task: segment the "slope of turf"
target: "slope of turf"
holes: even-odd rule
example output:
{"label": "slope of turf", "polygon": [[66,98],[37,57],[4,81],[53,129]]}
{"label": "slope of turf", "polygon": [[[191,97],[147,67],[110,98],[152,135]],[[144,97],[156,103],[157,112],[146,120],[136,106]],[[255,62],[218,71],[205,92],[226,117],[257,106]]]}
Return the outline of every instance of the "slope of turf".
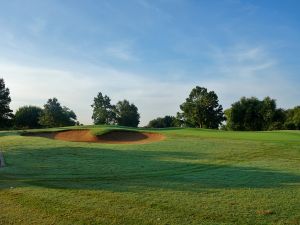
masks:
{"label": "slope of turf", "polygon": [[[260,132],[227,132],[197,129],[163,129],[150,131],[164,134],[167,138],[163,141],[141,145],[128,145],[68,142],[35,137],[20,136],[20,132],[0,132],[0,149],[5,157],[6,168],[0,168],[0,224],[300,224],[300,132],[294,131]],[[133,128],[89,126],[81,129],[91,129],[94,134],[102,134],[114,129],[132,130]],[[70,128],[43,130],[46,131],[56,131]]]}

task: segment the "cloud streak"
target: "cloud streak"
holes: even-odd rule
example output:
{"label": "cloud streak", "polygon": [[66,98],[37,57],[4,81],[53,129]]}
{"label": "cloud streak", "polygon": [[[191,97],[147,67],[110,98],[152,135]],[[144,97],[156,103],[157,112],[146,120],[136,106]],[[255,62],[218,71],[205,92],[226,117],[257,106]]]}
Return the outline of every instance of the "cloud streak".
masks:
{"label": "cloud streak", "polygon": [[219,96],[221,104],[226,108],[243,96],[256,96],[262,98],[268,95],[278,100],[279,107],[290,107],[296,104],[295,100],[295,96],[300,97],[296,89],[290,88],[296,85],[288,82],[276,68],[276,64],[272,63],[261,48],[249,48],[237,51],[218,53],[215,58],[215,64],[220,65],[210,72],[222,75],[216,78],[199,77],[193,80],[188,80],[184,81],[181,72],[177,79],[172,81],[167,81],[157,78],[153,79],[149,76],[121,71],[111,67],[101,68],[97,67],[89,68],[85,65],[85,69],[81,71],[66,70],[40,67],[21,66],[17,64],[7,62],[0,64],[0,70],[4,77],[11,92],[13,101],[12,105],[14,109],[27,104],[32,104],[42,106],[48,98],[56,97],[60,100],[62,104],[67,106],[74,110],[78,115],[80,121],[86,124],[90,124],[92,111],[90,106],[93,99],[99,91],[111,97],[113,103],[125,98],[137,105],[141,114],[141,125],[146,125],[150,119],[168,114],[173,116],[179,110],[179,106],[185,99],[188,95],[191,89],[197,85],[206,87],[210,90],[214,90]]}
{"label": "cloud streak", "polygon": [[[80,121],[86,124],[91,123],[91,107],[92,101],[99,91],[111,97],[113,103],[125,98],[137,105],[141,114],[142,126],[151,119],[168,114],[174,115],[193,87],[203,86],[217,93],[225,109],[242,96],[256,96],[262,98],[268,95],[278,100],[278,106],[287,108],[299,104],[300,95],[299,88],[299,51],[295,50],[299,45],[299,25],[287,14],[286,21],[278,20],[278,14],[271,15],[269,9],[262,4],[249,5],[239,1],[225,1],[214,3],[203,3],[195,1],[158,1],[154,3],[146,0],[135,0],[123,2],[94,2],[94,4],[46,1],[40,2],[29,2],[15,8],[16,4],[12,1],[4,1],[0,17],[0,72],[11,91],[14,109],[23,105],[32,104],[42,106],[50,97],[56,97],[65,105],[73,109],[78,115]],[[284,33],[280,28],[285,26]]]}

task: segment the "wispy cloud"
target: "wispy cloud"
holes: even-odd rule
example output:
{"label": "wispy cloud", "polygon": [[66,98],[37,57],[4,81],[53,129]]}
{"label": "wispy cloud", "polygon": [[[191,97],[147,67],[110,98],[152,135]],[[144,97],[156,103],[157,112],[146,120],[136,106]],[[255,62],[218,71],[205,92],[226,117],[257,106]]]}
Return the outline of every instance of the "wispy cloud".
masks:
{"label": "wispy cloud", "polygon": [[[47,99],[55,96],[65,105],[71,108],[78,114],[80,121],[86,124],[91,123],[91,119],[92,110],[90,106],[93,98],[100,91],[110,96],[114,103],[125,98],[135,103],[138,107],[141,114],[141,124],[145,125],[149,120],[158,116],[168,115],[174,115],[179,110],[179,106],[185,99],[188,95],[191,89],[197,85],[206,87],[210,90],[214,90],[218,95],[220,99],[220,103],[226,108],[232,103],[237,100],[242,96],[256,96],[261,98],[268,95],[278,100],[279,107],[290,107],[296,104],[295,100],[300,98],[296,85],[289,83],[275,66],[261,66],[267,63],[262,60],[261,64],[247,65],[246,62],[250,59],[262,56],[261,50],[248,49],[244,53],[241,51],[227,52],[223,54],[224,57],[218,58],[218,63],[224,66],[218,67],[210,72],[222,75],[221,76],[212,78],[202,77],[192,80],[187,80],[183,81],[181,72],[179,70],[179,79],[164,81],[158,78],[153,79],[149,76],[122,71],[109,67],[103,67],[89,68],[85,65],[83,70],[66,70],[40,67],[24,66],[8,62],[0,64],[0,72],[4,77],[11,92],[13,101],[12,105],[14,109],[26,104],[33,104],[41,106],[45,103]],[[222,60],[227,56],[236,59],[240,58],[247,59],[241,66],[239,60]]]}
{"label": "wispy cloud", "polygon": [[11,90],[14,109],[25,104],[34,104],[42,106],[48,98],[56,96],[64,104],[75,110],[83,123],[91,123],[91,104],[94,96],[100,91],[112,97],[113,102],[126,98],[137,105],[141,113],[142,124],[155,117],[170,114],[174,115],[192,88],[197,85],[206,87],[210,90],[215,90],[225,108],[242,96],[272,97],[278,100],[279,107],[291,107],[299,103],[300,96],[299,87],[299,50],[299,25],[297,10],[291,15],[286,12],[284,20],[263,4],[258,2],[253,5],[237,0],[229,0],[216,3],[206,2],[174,0],[170,1],[133,0],[124,2],[105,1],[92,4],[48,1],[23,3],[24,8],[10,0],[5,2],[0,17],[0,76],[4,77]]}
{"label": "wispy cloud", "polygon": [[45,19],[39,18],[34,18],[32,22],[28,25],[28,28],[31,34],[36,35],[38,35],[45,30],[47,23]]}
{"label": "wispy cloud", "polygon": [[276,69],[276,59],[271,56],[263,47],[247,47],[233,46],[230,48],[222,49],[214,46],[212,49],[213,50],[211,55],[214,62],[217,67],[218,73],[226,76],[245,77],[250,77],[261,76],[260,72],[264,72],[270,73],[270,70]]}
{"label": "wispy cloud", "polygon": [[137,60],[137,59],[136,55],[135,57],[131,49],[131,46],[127,43],[114,43],[104,49],[104,54],[106,54],[108,56],[113,57],[120,60],[129,61],[133,61]]}
{"label": "wispy cloud", "polygon": [[179,102],[183,101],[187,92],[191,88],[191,84],[187,84],[163,82],[140,76],[135,74],[123,72],[110,68],[94,70],[92,72],[87,70],[83,73],[69,71],[14,65],[16,64],[0,64],[0,68],[1,74],[5,74],[4,78],[11,91],[13,110],[23,105],[32,104],[41,106],[45,103],[47,99],[55,96],[65,105],[71,108],[78,113],[80,120],[85,123],[91,123],[91,106],[93,97],[100,91],[110,96],[114,103],[125,98],[136,104],[141,112],[142,125],[144,125],[151,119],[156,116],[161,116],[167,114],[174,114],[178,109]]}
{"label": "wispy cloud", "polygon": [[297,103],[295,99],[299,98],[300,94],[297,90],[297,85],[286,79],[285,72],[281,68],[276,58],[269,53],[267,49],[261,46],[244,46],[239,45],[225,49],[221,49],[214,46],[212,53],[215,68],[211,68],[211,73],[218,74],[218,77],[214,77],[204,82],[204,85],[216,91],[219,95],[221,102],[225,107],[229,107],[231,103],[238,100],[241,96],[255,96],[261,98],[269,96],[278,100],[278,105],[281,107],[291,107]]}

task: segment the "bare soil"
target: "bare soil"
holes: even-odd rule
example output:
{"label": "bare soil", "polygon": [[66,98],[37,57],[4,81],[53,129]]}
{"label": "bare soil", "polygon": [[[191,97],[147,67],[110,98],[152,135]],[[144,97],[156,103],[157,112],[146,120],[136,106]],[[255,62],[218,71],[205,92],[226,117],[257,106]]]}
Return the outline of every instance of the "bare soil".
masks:
{"label": "bare soil", "polygon": [[90,130],[68,130],[70,131],[51,132],[29,133],[25,134],[25,136],[29,136],[42,137],[59,140],[75,142],[92,142],[99,143],[120,144],[142,144],[160,141],[164,140],[165,136],[161,134],[155,133],[142,132],[128,131],[113,131],[97,136],[92,134]]}

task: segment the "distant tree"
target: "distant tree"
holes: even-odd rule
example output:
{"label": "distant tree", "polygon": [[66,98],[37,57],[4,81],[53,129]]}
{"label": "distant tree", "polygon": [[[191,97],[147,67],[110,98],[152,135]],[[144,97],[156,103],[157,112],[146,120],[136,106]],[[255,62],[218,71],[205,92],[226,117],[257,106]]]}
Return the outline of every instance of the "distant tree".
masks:
{"label": "distant tree", "polygon": [[225,110],[225,114],[227,119],[227,128],[231,130],[237,130],[254,131],[267,130],[282,129],[284,122],[285,118],[285,114],[283,109],[277,109],[276,100],[272,99],[269,97],[265,97],[262,101],[254,97],[249,98],[243,97],[237,102],[233,103],[230,109]]}
{"label": "distant tree", "polygon": [[224,130],[233,130],[232,126],[233,128],[233,125],[231,119],[231,115],[232,109],[230,108],[225,110],[224,109],[224,113],[226,120],[226,124],[222,124],[221,129]]}
{"label": "distant tree", "polygon": [[274,114],[273,116],[273,120],[269,127],[268,126],[268,130],[281,130],[286,129],[284,125],[286,120],[286,111],[283,109],[280,108],[276,109]]}
{"label": "distant tree", "polygon": [[177,127],[191,127],[188,123],[187,125],[187,121],[186,121],[182,112],[177,112],[176,115],[175,119],[176,118],[175,122],[176,126]]}
{"label": "distant tree", "polygon": [[260,110],[260,114],[261,114],[263,120],[262,125],[262,130],[269,130],[271,124],[273,123],[275,114],[276,112],[276,100],[272,99],[269,97],[265,97],[261,102]]}
{"label": "distant tree", "polygon": [[208,92],[206,88],[197,86],[191,92],[189,96],[184,103],[180,105],[180,109],[183,111],[182,116],[183,116],[184,122],[187,126],[204,128],[208,128],[217,129],[219,126],[225,119],[223,112],[223,109],[221,105],[219,105],[218,97],[214,91]]}
{"label": "distant tree", "polygon": [[286,116],[285,127],[287,129],[300,129],[300,106],[297,106],[292,109],[288,109],[286,112]]}
{"label": "distant tree", "polygon": [[9,106],[9,105],[11,101],[9,88],[6,88],[5,83],[3,78],[0,78],[0,128],[5,128],[11,125],[11,123],[13,116],[12,111]]}
{"label": "distant tree", "polygon": [[179,126],[179,124],[176,118],[177,117],[171,116],[167,116],[163,117],[164,118],[159,117],[155,119],[151,120],[147,126],[147,127],[154,128],[161,128],[174,127]]}
{"label": "distant tree", "polygon": [[130,104],[129,101],[125,100],[118,102],[115,107],[116,119],[118,125],[125,126],[137,127],[140,121],[140,114],[138,113],[138,109],[134,104]]}
{"label": "distant tree", "polygon": [[261,113],[261,108],[262,104],[261,103],[256,97],[248,98],[243,97],[237,102],[233,103],[230,112],[230,118],[227,119],[230,121],[231,129],[234,130],[262,130],[263,126],[263,117]]}
{"label": "distant tree", "polygon": [[39,117],[40,117],[42,113],[42,109],[38,107],[34,106],[25,106],[21,107],[16,111],[14,120],[16,128],[40,128],[41,126],[39,123]]}
{"label": "distant tree", "polygon": [[91,105],[93,109],[93,113],[92,118],[94,120],[94,124],[98,124],[96,125],[103,124],[114,124],[116,121],[115,106],[111,105],[111,100],[106,94],[104,97],[100,91],[97,96],[97,97],[94,98],[94,103]]}
{"label": "distant tree", "polygon": [[52,98],[54,99],[49,99],[45,105],[41,115],[39,119],[39,124],[46,127],[53,127],[68,126],[72,126],[76,124],[76,119],[77,119],[76,115],[73,111],[66,107],[62,107],[56,98]]}

